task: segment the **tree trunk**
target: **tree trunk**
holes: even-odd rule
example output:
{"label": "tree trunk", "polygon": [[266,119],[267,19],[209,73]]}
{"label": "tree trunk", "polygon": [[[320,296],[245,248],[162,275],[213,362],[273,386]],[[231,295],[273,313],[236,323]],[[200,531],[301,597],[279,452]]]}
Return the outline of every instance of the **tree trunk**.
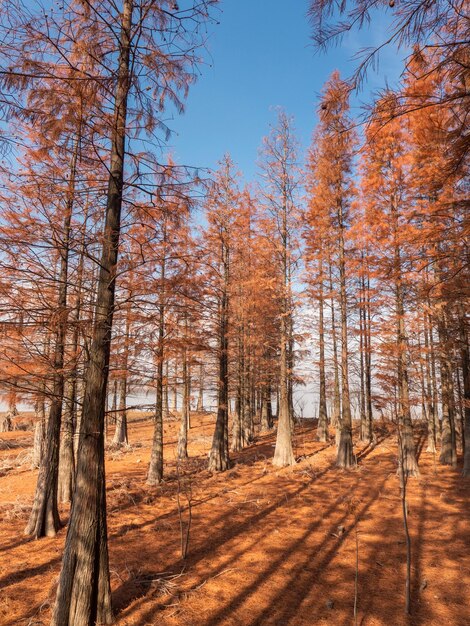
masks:
{"label": "tree trunk", "polygon": [[127,415],[126,407],[127,405],[127,377],[125,373],[124,374],[120,381],[119,388],[119,406],[116,415],[116,425],[112,443],[117,446],[128,445]]}
{"label": "tree trunk", "polygon": [[463,476],[467,477],[470,476],[470,355],[468,339],[468,330],[466,314],[462,305],[459,308],[459,320],[460,350],[464,397],[464,430],[463,437],[464,457]]}
{"label": "tree trunk", "polygon": [[199,388],[196,409],[197,412],[204,412],[204,364],[200,362],[199,371]]}
{"label": "tree trunk", "polygon": [[293,419],[291,377],[292,377],[291,346],[292,333],[291,320],[292,316],[288,256],[287,213],[287,203],[284,197],[284,205],[282,213],[282,230],[281,234],[282,254],[282,267],[283,291],[281,299],[280,342],[280,366],[279,389],[278,419],[276,443],[273,461],[273,465],[280,467],[296,464],[292,444],[292,429]]}
{"label": "tree trunk", "polygon": [[261,418],[261,430],[265,431],[270,430],[273,426],[273,422],[271,400],[271,387],[269,383],[267,383],[262,390]]}
{"label": "tree trunk", "polygon": [[218,403],[216,423],[209,458],[208,467],[209,471],[226,471],[230,466],[228,443],[228,323],[229,301],[228,291],[229,277],[229,251],[226,244],[222,241],[221,250],[221,255],[223,275],[223,283],[219,306],[219,352],[218,356],[219,366],[218,389]]}
{"label": "tree trunk", "polygon": [[325,357],[324,319],[324,307],[323,292],[324,288],[323,265],[323,261],[320,259],[319,266],[319,318],[319,379],[320,383],[319,396],[319,413],[317,431],[317,440],[325,443],[328,439],[328,418],[327,413],[326,390]]}
{"label": "tree trunk", "polygon": [[[188,458],[187,443],[188,445],[188,431],[190,415],[190,387],[187,349],[186,346],[183,350],[183,368],[182,372],[183,382],[181,422],[178,439],[177,452],[178,459],[180,460]],[[187,320],[186,323],[186,329],[187,327]]]}
{"label": "tree trunk", "polygon": [[341,431],[337,457],[337,467],[347,468],[355,467],[355,459],[353,451],[352,432],[352,423],[350,401],[348,361],[348,340],[347,317],[347,305],[346,282],[345,264],[344,231],[343,210],[341,200],[338,205],[339,243],[340,300],[341,322],[341,341],[342,347],[341,354],[342,386],[341,385],[342,396]]}
{"label": "tree trunk", "polygon": [[75,380],[70,376],[65,386],[64,409],[62,424],[62,435],[60,443],[59,462],[58,500],[62,503],[71,502],[74,485],[75,471],[75,465],[73,445],[75,398]]}
{"label": "tree trunk", "polygon": [[53,362],[54,373],[53,378],[53,394],[50,407],[43,453],[41,459],[33,505],[29,520],[24,533],[37,538],[44,536],[54,536],[61,526],[58,509],[58,482],[60,437],[65,380],[64,371],[65,343],[67,328],[67,302],[68,280],[69,248],[72,215],[74,200],[77,163],[81,132],[79,126],[70,168],[70,178],[62,232],[62,245],[60,249],[60,264],[56,320],[55,343]]}
{"label": "tree trunk", "polygon": [[392,213],[394,232],[394,260],[395,282],[396,330],[397,360],[397,374],[399,417],[401,432],[399,436],[401,440],[399,447],[399,474],[406,477],[419,475],[419,471],[415,451],[411,418],[409,394],[407,344],[405,324],[404,299],[402,273],[401,251],[398,242],[398,212],[392,199]]}
{"label": "tree trunk", "polygon": [[90,626],[95,623],[110,624],[113,619],[111,605],[107,540],[106,502],[104,456],[104,416],[114,304],[114,295],[121,215],[128,92],[130,84],[130,41],[133,6],[133,0],[124,0],[122,14],[114,125],[111,146],[110,176],[108,186],[106,214],[92,342],[86,374],[78,455],[76,486],[65,547],[56,600],[52,618],[52,626]]}
{"label": "tree trunk", "polygon": [[456,439],[454,413],[454,404],[452,380],[452,371],[449,356],[450,347],[448,337],[445,315],[444,311],[439,309],[436,314],[439,340],[439,359],[441,378],[441,395],[442,417],[441,451],[439,458],[440,463],[455,466],[457,465]]}
{"label": "tree trunk", "polygon": [[[156,354],[156,396],[154,425],[154,429],[151,454],[147,478],[147,484],[154,486],[160,483],[163,478],[163,415],[165,409],[168,416],[168,374],[169,364],[166,360],[166,367],[165,386],[163,379],[163,372],[165,352],[164,340],[165,324],[165,284],[166,262],[165,256],[163,256],[160,271],[160,277],[161,287],[158,308],[158,340]],[[164,223],[163,237],[163,241],[166,242],[166,223]]]}
{"label": "tree trunk", "polygon": [[330,300],[331,316],[331,327],[332,333],[333,355],[334,382],[333,399],[333,407],[331,419],[331,423],[335,429],[336,448],[340,447],[339,446],[341,423],[341,403],[339,379],[339,366],[337,348],[336,320],[335,311],[335,307],[333,286],[332,267],[330,261],[329,268]]}
{"label": "tree trunk", "polygon": [[428,317],[425,311],[423,315],[424,341],[425,355],[426,395],[427,413],[428,425],[427,452],[436,453],[437,433],[437,424],[436,407],[433,400],[433,396],[431,370],[430,359],[431,361],[429,336],[427,322]]}

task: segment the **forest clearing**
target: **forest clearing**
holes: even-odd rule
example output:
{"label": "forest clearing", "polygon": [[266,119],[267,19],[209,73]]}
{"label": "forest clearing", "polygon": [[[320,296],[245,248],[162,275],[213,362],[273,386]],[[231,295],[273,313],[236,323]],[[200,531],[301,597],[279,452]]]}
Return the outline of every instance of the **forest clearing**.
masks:
{"label": "forest clearing", "polygon": [[[189,458],[176,466],[177,420],[165,423],[165,461],[169,476],[159,487],[150,488],[145,484],[152,434],[152,422],[135,412],[129,423],[129,448],[107,450],[107,485],[111,583],[118,625],[266,625],[354,624],[354,597],[357,601],[357,623],[366,626],[417,624],[464,626],[470,622],[468,591],[470,583],[469,537],[469,484],[463,484],[454,470],[437,465],[433,455],[424,451],[426,432],[424,425],[416,430],[421,477],[408,483],[409,522],[412,545],[412,619],[403,612],[406,553],[394,436],[388,424],[380,425],[376,446],[357,445],[358,466],[351,474],[335,467],[334,438],[325,443],[316,441],[314,420],[304,420],[295,428],[294,449],[298,463],[290,469],[274,469],[271,462],[274,446],[274,433],[261,432],[254,443],[235,456],[233,468],[222,474],[208,472],[205,466],[214,424],[214,414],[195,414],[189,437]],[[60,567],[60,560],[66,529],[40,543],[22,535],[31,505],[35,474],[30,468],[32,432],[15,431],[2,435],[0,457],[1,565],[0,623],[5,626],[48,624]],[[186,559],[182,559],[180,519],[177,500],[178,475],[184,538],[191,508],[191,521]],[[61,507],[62,518],[67,520],[68,506]],[[355,594],[357,532],[357,590]]]}
{"label": "forest clearing", "polygon": [[0,0],[0,624],[15,626],[193,625],[469,626],[470,349],[470,0],[235,0]]}

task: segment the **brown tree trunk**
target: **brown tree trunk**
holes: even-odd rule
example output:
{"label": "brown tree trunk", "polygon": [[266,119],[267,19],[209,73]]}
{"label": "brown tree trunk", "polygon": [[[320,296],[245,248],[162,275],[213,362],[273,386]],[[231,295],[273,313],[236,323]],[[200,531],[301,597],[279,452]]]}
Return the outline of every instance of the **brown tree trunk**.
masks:
{"label": "brown tree trunk", "polygon": [[450,348],[444,310],[439,309],[436,316],[439,340],[439,359],[441,378],[441,395],[442,417],[441,451],[439,458],[440,463],[448,465],[457,466],[457,461],[456,440],[454,410],[454,401],[452,379],[452,370],[449,356]]}
{"label": "brown tree trunk", "polygon": [[265,384],[262,390],[261,411],[261,430],[270,430],[273,426],[273,421],[271,399],[271,387],[270,383]]}
{"label": "brown tree trunk", "polygon": [[292,315],[288,260],[287,210],[287,204],[284,197],[284,205],[282,213],[282,229],[281,234],[282,256],[282,280],[283,278],[281,301],[280,340],[280,365],[279,388],[278,421],[276,442],[273,462],[275,466],[282,467],[295,464],[295,458],[292,443],[292,430],[293,416],[291,386],[292,367],[291,356],[291,319]]}
{"label": "brown tree trunk", "polygon": [[[178,439],[177,452],[178,459],[182,460],[188,457],[187,445],[188,443],[188,433],[190,414],[190,378],[189,373],[187,348],[184,346],[183,353],[183,367],[182,371],[183,385],[182,401],[181,422]],[[186,331],[187,329],[187,320],[186,323]]]}
{"label": "brown tree trunk", "polygon": [[319,380],[320,384],[319,395],[319,413],[317,431],[317,440],[325,443],[328,439],[328,417],[327,412],[326,389],[325,358],[324,316],[324,306],[323,293],[324,289],[323,262],[321,259],[319,265],[319,296],[318,300],[319,304]]}
{"label": "brown tree trunk", "polygon": [[369,276],[368,274],[365,289],[366,287],[364,322],[365,327],[364,340],[365,376],[366,411],[367,417],[367,434],[370,442],[375,440],[373,425],[372,396],[372,356],[371,339],[372,335],[371,320],[370,286]]}
{"label": "brown tree trunk", "polygon": [[[156,355],[156,396],[153,439],[149,467],[147,477],[147,484],[154,486],[160,483],[163,478],[163,414],[165,409],[168,416],[168,374],[169,364],[166,360],[166,380],[164,385],[163,374],[164,358],[165,354],[164,345],[165,319],[165,284],[166,260],[164,256],[161,263],[160,274],[161,287],[158,308],[158,339]],[[163,241],[166,242],[166,229],[164,224],[164,231]]]}
{"label": "brown tree trunk", "polygon": [[236,452],[242,450],[243,446],[242,430],[243,412],[244,408],[243,397],[244,356],[243,349],[243,340],[241,327],[238,329],[237,346],[238,353],[237,366],[237,381],[234,410],[232,416],[232,432],[231,451]]}
{"label": "brown tree trunk", "polygon": [[124,373],[119,383],[119,405],[116,414],[116,425],[112,443],[117,446],[128,445],[127,413],[126,409],[127,403],[127,375]]}
{"label": "brown tree trunk", "polygon": [[204,364],[200,362],[199,369],[199,386],[197,402],[196,409],[197,412],[204,412]]}
{"label": "brown tree trunk", "polygon": [[409,393],[408,368],[407,345],[404,314],[404,296],[403,289],[401,251],[398,242],[398,212],[392,199],[392,213],[394,233],[394,260],[395,282],[396,328],[397,360],[397,374],[398,396],[399,414],[398,418],[400,423],[399,467],[398,474],[406,477],[419,475],[419,471],[415,451],[412,426]]}
{"label": "brown tree trunk", "polygon": [[344,234],[345,227],[343,219],[343,210],[341,200],[338,205],[339,241],[340,304],[341,318],[341,341],[342,347],[341,354],[342,386],[341,384],[342,398],[341,430],[337,456],[337,467],[350,468],[355,466],[355,459],[353,451],[352,432],[352,425],[349,384],[348,355],[347,303],[345,261]]}
{"label": "brown tree trunk", "polygon": [[427,452],[436,453],[437,433],[437,424],[436,407],[434,403],[430,361],[431,363],[430,344],[427,321],[428,317],[425,311],[423,317],[424,340],[425,356],[426,393],[427,414],[428,424]]}
{"label": "brown tree trunk", "polygon": [[221,243],[221,256],[223,276],[223,282],[219,305],[219,339],[218,362],[219,367],[218,386],[218,402],[216,423],[209,458],[208,467],[209,471],[226,471],[230,466],[228,442],[228,327],[229,297],[228,293],[229,275],[229,251],[225,242]]}
{"label": "brown tree trunk", "polygon": [[52,621],[52,626],[90,626],[95,623],[110,624],[113,619],[111,606],[107,538],[106,503],[104,458],[104,418],[114,304],[114,296],[121,216],[128,93],[130,84],[130,42],[133,7],[133,0],[124,0],[122,14],[113,135],[111,141],[111,154],[106,213],[92,342],[86,374],[78,455],[76,485]]}
{"label": "brown tree trunk", "polygon": [[460,350],[462,372],[464,399],[464,428],[463,437],[464,457],[463,476],[467,477],[470,476],[470,355],[468,337],[468,328],[466,314],[462,305],[459,306],[459,328]]}
{"label": "brown tree trunk", "polygon": [[336,446],[339,447],[341,424],[341,401],[339,379],[339,368],[337,344],[336,322],[333,284],[332,267],[330,261],[329,268],[330,304],[331,312],[331,324],[333,351],[334,386],[333,393],[333,407],[331,419],[331,423],[335,429]]}
{"label": "brown tree trunk", "polygon": [[60,443],[59,460],[58,497],[60,503],[66,503],[71,501],[74,487],[75,469],[75,465],[73,445],[74,422],[75,400],[75,382],[70,376],[65,386],[65,392],[62,425],[62,435]]}
{"label": "brown tree trunk", "polygon": [[[60,444],[59,457],[58,498],[61,503],[71,502],[75,483],[75,457],[74,434],[76,429],[77,409],[77,391],[79,356],[79,324],[82,306],[84,266],[86,247],[86,241],[84,236],[82,239],[77,274],[76,303],[70,317],[70,324],[72,328],[72,334],[70,350],[70,371],[65,384],[65,392],[62,423],[62,435]],[[86,202],[84,211],[83,222],[86,227],[90,203]]]}
{"label": "brown tree trunk", "polygon": [[55,343],[53,362],[54,373],[53,378],[53,394],[50,407],[43,452],[40,463],[35,495],[32,509],[28,523],[25,529],[25,534],[38,538],[44,536],[54,536],[61,526],[58,509],[58,482],[60,437],[65,380],[64,371],[65,343],[67,328],[67,302],[68,280],[69,248],[72,214],[74,201],[76,173],[81,131],[79,126],[70,168],[70,178],[62,232],[62,245],[60,249],[60,264],[56,320]]}

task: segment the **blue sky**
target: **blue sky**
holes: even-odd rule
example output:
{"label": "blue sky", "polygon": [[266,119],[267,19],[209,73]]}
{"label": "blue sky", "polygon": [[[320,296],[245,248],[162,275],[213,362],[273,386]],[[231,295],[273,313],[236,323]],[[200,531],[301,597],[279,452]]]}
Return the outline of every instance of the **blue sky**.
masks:
{"label": "blue sky", "polygon": [[[344,76],[350,75],[357,62],[352,57],[363,47],[380,43],[385,39],[387,18],[383,8],[374,18],[369,29],[351,33],[339,46],[331,47],[326,54],[316,52],[311,39],[311,29],[306,16],[308,0],[222,0],[218,17],[220,24],[209,26],[208,59],[212,66],[202,66],[202,75],[192,88],[186,104],[186,113],[168,123],[174,133],[169,146],[177,162],[195,166],[213,168],[226,151],[230,153],[247,180],[252,180],[256,174],[257,151],[262,139],[269,132],[269,124],[275,121],[275,106],[281,106],[294,117],[298,138],[304,148],[309,144],[312,131],[316,122],[316,108],[321,87],[335,68]],[[370,72],[365,89],[353,100],[354,109],[360,113],[360,103],[369,99],[373,91],[388,82],[394,85],[403,66],[400,53],[393,49],[387,49],[381,56],[379,72]]]}

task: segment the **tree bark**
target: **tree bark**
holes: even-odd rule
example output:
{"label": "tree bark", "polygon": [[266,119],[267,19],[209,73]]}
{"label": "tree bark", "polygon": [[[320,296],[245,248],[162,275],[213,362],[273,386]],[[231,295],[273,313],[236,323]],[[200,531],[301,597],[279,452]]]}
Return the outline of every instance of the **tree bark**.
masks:
{"label": "tree bark", "polygon": [[[182,371],[183,385],[182,401],[181,422],[178,439],[177,452],[178,459],[181,460],[188,458],[188,453],[187,449],[188,441],[188,433],[190,414],[190,407],[189,403],[190,399],[190,386],[187,348],[186,345],[183,349],[183,367]],[[185,334],[187,334],[187,319],[185,322]]]}
{"label": "tree bark", "polygon": [[281,310],[280,331],[280,364],[279,387],[278,421],[276,442],[273,462],[275,466],[282,467],[295,464],[295,458],[292,445],[292,431],[293,417],[291,385],[290,380],[292,375],[291,348],[291,315],[292,317],[288,255],[287,208],[286,193],[283,197],[284,206],[282,212],[281,246],[282,278]]}
{"label": "tree bark", "polygon": [[[165,352],[164,342],[165,324],[165,303],[166,294],[165,290],[166,270],[166,259],[164,254],[163,256],[160,269],[160,282],[161,284],[158,307],[158,339],[156,355],[156,395],[154,425],[154,429],[150,461],[147,477],[147,484],[154,486],[160,483],[163,478],[163,414],[165,409],[168,416],[168,372],[169,364],[166,360],[166,380],[164,386],[163,376],[163,372]],[[166,243],[166,223],[164,223],[163,236],[163,243]]]}
{"label": "tree bark", "polygon": [[37,538],[45,536],[54,536],[61,526],[58,509],[58,490],[59,456],[61,426],[65,381],[64,368],[65,346],[68,313],[67,304],[69,251],[72,213],[73,209],[78,156],[81,130],[79,126],[70,168],[70,178],[60,245],[60,264],[56,320],[55,344],[53,360],[53,393],[50,407],[43,452],[40,463],[36,489],[33,505],[29,520],[24,533]]}
{"label": "tree bark", "polygon": [[320,384],[319,395],[319,413],[317,431],[317,440],[325,443],[328,439],[328,421],[326,395],[325,353],[324,322],[324,302],[323,295],[324,289],[323,262],[320,258],[319,267],[319,296],[318,300],[319,306],[319,380]]}
{"label": "tree bark", "polygon": [[133,7],[133,0],[124,0],[122,13],[114,124],[111,142],[111,153],[106,212],[92,342],[86,374],[78,455],[76,486],[51,626],[90,626],[96,623],[110,624],[113,619],[111,606],[107,538],[106,503],[104,458],[104,417],[110,350],[122,201],[128,92],[130,85],[130,43]]}
{"label": "tree bark", "polygon": [[218,403],[216,423],[209,458],[208,467],[209,471],[226,471],[230,466],[228,443],[228,323],[229,301],[228,287],[229,281],[229,249],[223,240],[221,246],[221,257],[223,281],[219,305],[219,339],[218,362],[219,367],[218,386]]}
{"label": "tree bark", "polygon": [[348,358],[347,302],[345,262],[344,225],[342,202],[339,200],[337,213],[339,228],[339,257],[340,291],[341,331],[341,342],[342,346],[341,355],[341,367],[342,375],[341,379],[342,403],[341,431],[337,457],[337,466],[347,469],[355,466],[355,459],[353,451],[352,432],[352,422],[350,402]]}
{"label": "tree bark", "polygon": [[439,309],[436,314],[439,343],[439,359],[441,378],[441,395],[442,417],[441,451],[439,458],[440,463],[448,465],[457,466],[457,461],[456,440],[454,410],[454,403],[452,379],[452,370],[448,354],[450,350],[445,314],[443,310]]}
{"label": "tree bark", "polygon": [[462,305],[459,306],[459,320],[460,350],[464,397],[464,430],[463,437],[464,457],[463,476],[466,477],[470,476],[470,355],[468,337],[468,329],[466,315]]}
{"label": "tree bark", "polygon": [[398,214],[394,199],[392,199],[391,206],[394,234],[394,262],[395,284],[396,332],[397,358],[397,376],[399,415],[401,434],[401,442],[399,446],[399,466],[398,473],[406,477],[419,475],[419,471],[416,457],[412,426],[409,393],[408,368],[407,343],[404,314],[404,290],[402,276],[401,250],[398,241]]}

